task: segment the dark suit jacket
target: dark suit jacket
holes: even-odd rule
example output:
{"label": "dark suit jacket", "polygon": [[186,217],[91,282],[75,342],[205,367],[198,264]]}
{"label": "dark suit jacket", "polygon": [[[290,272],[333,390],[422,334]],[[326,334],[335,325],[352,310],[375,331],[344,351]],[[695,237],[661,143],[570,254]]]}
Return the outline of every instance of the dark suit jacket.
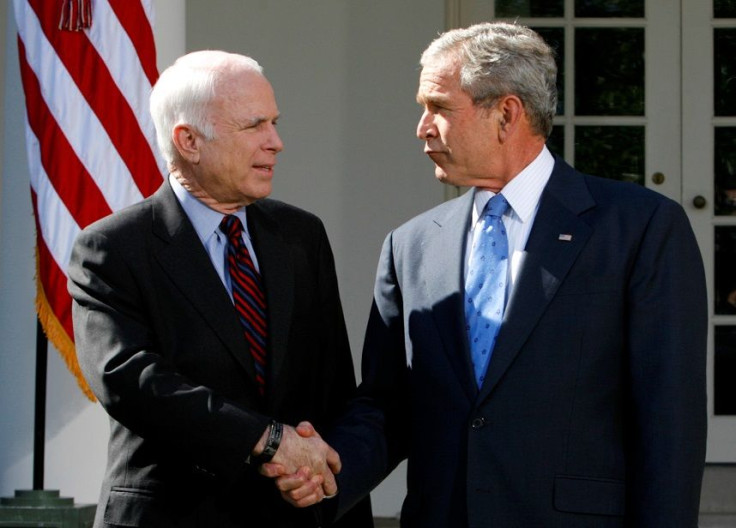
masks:
{"label": "dark suit jacket", "polygon": [[[291,424],[308,419],[321,428],[334,419],[354,392],[355,380],[331,250],[321,221],[311,214],[273,200],[263,200],[247,207],[247,218],[262,273],[268,304],[269,342],[268,394],[265,400],[258,398],[253,363],[233,305],[191,224],[167,182],[151,198],[89,226],[76,240],[69,270],[69,288],[72,295],[77,353],[87,381],[112,419],[108,463],[95,526],[185,527],[289,527],[316,526],[319,510],[296,510],[282,501],[273,483],[259,475],[245,460],[272,418]],[[373,526],[368,502],[352,513],[342,526]]]}
{"label": "dark suit jacket", "polygon": [[470,363],[463,313],[463,260],[473,192],[441,205],[401,226],[387,237],[379,262],[372,309],[365,342],[360,399],[330,439],[342,456],[341,506],[372,487],[401,459],[408,456],[408,492],[402,511],[402,527],[441,528],[696,527],[706,431],[706,292],[700,254],[686,216],[678,204],[645,188],[579,174],[559,158],[546,188],[526,248],[527,255],[505,317],[482,390],[476,388]]}

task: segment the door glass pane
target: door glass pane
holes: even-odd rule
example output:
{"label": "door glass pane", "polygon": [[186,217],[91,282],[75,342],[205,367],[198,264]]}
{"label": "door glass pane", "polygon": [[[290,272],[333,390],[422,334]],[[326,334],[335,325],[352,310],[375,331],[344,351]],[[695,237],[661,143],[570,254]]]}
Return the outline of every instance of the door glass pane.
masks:
{"label": "door glass pane", "polygon": [[736,415],[736,379],[736,326],[715,326],[714,383],[714,415]]}
{"label": "door glass pane", "polygon": [[639,116],[644,115],[645,106],[644,61],[644,28],[578,28],[575,33],[575,114],[580,115],[624,115]]}
{"label": "door glass pane", "polygon": [[714,0],[713,4],[714,14],[714,18],[736,18],[736,0]]}
{"label": "door glass pane", "polygon": [[535,27],[534,30],[539,33],[545,41],[555,52],[555,57],[558,71],[557,80],[557,89],[558,93],[557,112],[558,115],[564,115],[564,88],[565,70],[564,41],[564,28],[543,28]]}
{"label": "door glass pane", "polygon": [[714,33],[714,85],[715,89],[714,98],[714,111],[717,116],[736,116],[736,28],[715,28]]}
{"label": "door glass pane", "polygon": [[626,17],[639,18],[644,16],[644,0],[575,0],[575,17]]}
{"label": "door glass pane", "polygon": [[564,159],[564,126],[554,126],[551,134],[547,141],[547,146],[550,151]]}
{"label": "door glass pane", "polygon": [[736,215],[736,127],[716,127],[714,133],[714,140],[715,196],[715,215]]}
{"label": "door glass pane", "polygon": [[643,126],[575,126],[575,166],[580,171],[617,180],[628,181],[644,185],[645,151]]}
{"label": "door glass pane", "polygon": [[497,17],[507,18],[516,17],[564,17],[564,0],[496,0],[495,5],[495,13]]}
{"label": "door glass pane", "polygon": [[736,314],[736,226],[715,226],[715,290],[714,294],[716,314]]}

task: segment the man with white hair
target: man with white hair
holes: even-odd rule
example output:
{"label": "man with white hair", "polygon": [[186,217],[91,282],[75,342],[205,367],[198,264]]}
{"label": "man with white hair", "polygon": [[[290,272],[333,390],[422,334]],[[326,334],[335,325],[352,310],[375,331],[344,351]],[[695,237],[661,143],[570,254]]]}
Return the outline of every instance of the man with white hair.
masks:
{"label": "man with white hair", "polygon": [[[238,527],[321,527],[321,506],[301,511],[283,502],[273,484],[258,473],[261,463],[272,460],[292,469],[306,465],[323,494],[336,494],[333,472],[340,471],[339,456],[317,436],[302,439],[293,428],[302,419],[313,421],[319,429],[333,421],[355,389],[353,366],[339,295],[332,253],[322,222],[314,215],[266,197],[270,194],[277,156],[284,146],[275,128],[279,113],[272,88],[254,59],[217,50],[187,54],[162,73],[151,94],[151,108],[161,152],[168,163],[169,177],[152,197],[85,228],[75,244],[69,271],[69,287],[73,299],[75,337],[80,364],[90,386],[110,417],[111,427],[107,468],[94,527],[120,526],[233,528]],[[373,527],[369,501],[364,501],[338,524],[344,527]]]}

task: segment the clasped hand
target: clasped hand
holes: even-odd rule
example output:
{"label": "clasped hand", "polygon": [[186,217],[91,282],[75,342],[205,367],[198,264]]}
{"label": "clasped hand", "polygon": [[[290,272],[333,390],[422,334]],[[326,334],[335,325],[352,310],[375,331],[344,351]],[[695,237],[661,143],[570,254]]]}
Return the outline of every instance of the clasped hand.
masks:
{"label": "clasped hand", "polygon": [[297,507],[308,507],[334,495],[338,492],[335,476],[342,469],[339,454],[322,440],[320,436],[309,422],[302,422],[295,428],[284,425],[284,433],[282,441],[271,462],[262,465],[259,470],[262,475],[273,478],[285,501]]}

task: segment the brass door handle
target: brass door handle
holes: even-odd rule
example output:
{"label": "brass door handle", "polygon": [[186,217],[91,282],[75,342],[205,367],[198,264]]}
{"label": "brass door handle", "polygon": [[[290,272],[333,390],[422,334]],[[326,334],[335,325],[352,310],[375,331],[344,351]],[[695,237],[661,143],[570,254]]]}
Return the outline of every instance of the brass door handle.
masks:
{"label": "brass door handle", "polygon": [[707,204],[707,200],[701,195],[698,195],[693,198],[692,203],[695,208],[699,209],[703,209]]}

